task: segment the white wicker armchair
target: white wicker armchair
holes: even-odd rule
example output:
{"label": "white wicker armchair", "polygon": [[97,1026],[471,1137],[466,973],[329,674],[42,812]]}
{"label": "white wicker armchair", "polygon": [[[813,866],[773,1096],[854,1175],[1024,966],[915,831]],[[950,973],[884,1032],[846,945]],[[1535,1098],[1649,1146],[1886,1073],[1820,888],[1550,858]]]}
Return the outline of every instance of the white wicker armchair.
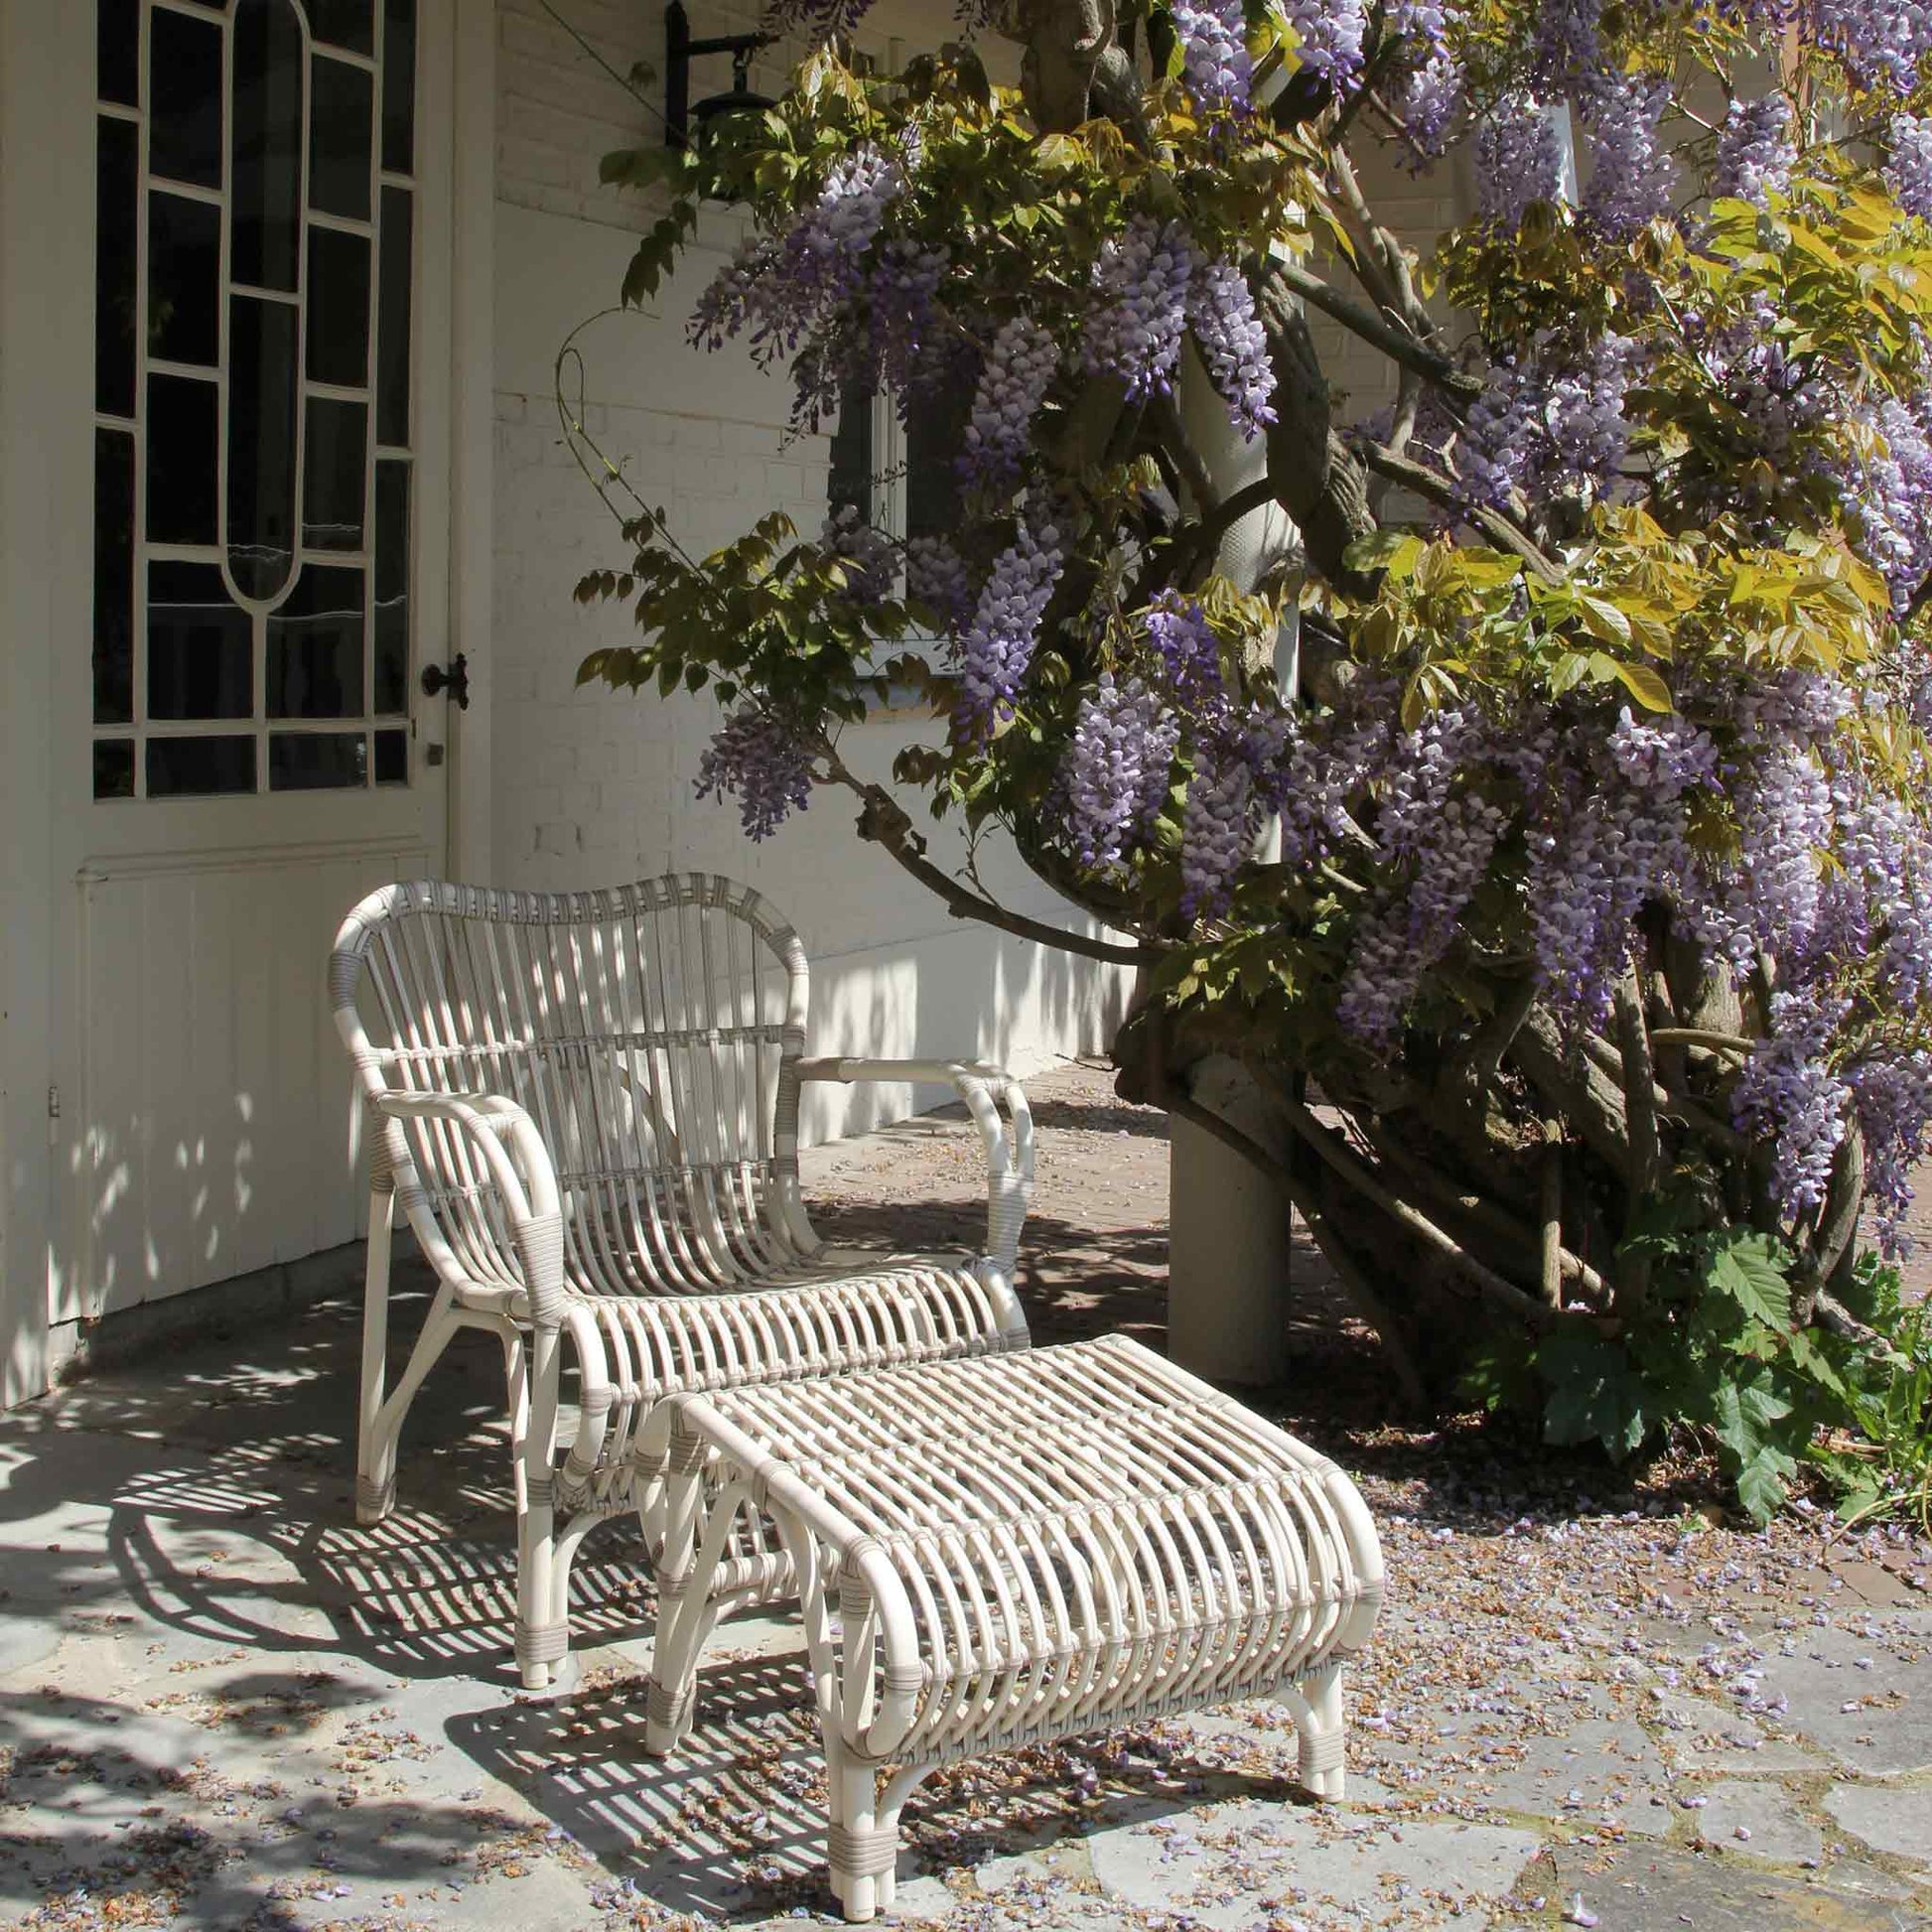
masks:
{"label": "white wicker armchair", "polygon": [[[637,1507],[654,1560],[664,1538],[662,1458],[637,1457],[641,1421],[659,1396],[1004,1351],[1029,1341],[1011,1279],[1033,1171],[1032,1125],[1023,1089],[1001,1069],[980,1062],[804,1059],[808,971],[800,940],[754,891],[726,879],[692,873],[577,896],[498,893],[436,882],[395,885],[371,895],[345,919],[331,959],[330,996],[371,1116],[370,1216],[358,1438],[357,1514],[372,1523],[393,1507],[400,1429],[415,1394],[451,1338],[466,1325],[495,1333],[504,1348],[518,1523],[517,1662],[526,1688],[545,1689],[567,1653],[570,1565],[585,1532],[602,1518]],[[972,1112],[989,1156],[989,1218],[980,1254],[888,1254],[826,1248],[808,1223],[797,1181],[797,1107],[803,1080],[950,1081]],[[399,1203],[437,1277],[437,1292],[405,1372],[386,1389],[390,1237]],[[731,1585],[732,1603],[792,1594],[792,1562],[759,1522],[751,1521]],[[559,1453],[559,1381],[566,1351],[575,1356],[580,1386],[575,1440]]]}

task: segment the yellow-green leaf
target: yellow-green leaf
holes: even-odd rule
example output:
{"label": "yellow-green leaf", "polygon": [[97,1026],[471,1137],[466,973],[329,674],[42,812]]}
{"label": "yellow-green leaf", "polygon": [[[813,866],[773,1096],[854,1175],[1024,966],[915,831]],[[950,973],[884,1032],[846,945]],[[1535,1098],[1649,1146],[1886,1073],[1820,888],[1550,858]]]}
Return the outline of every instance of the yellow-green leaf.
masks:
{"label": "yellow-green leaf", "polygon": [[1634,698],[1652,712],[1666,713],[1674,710],[1674,700],[1668,684],[1654,668],[1647,664],[1620,662],[1615,664],[1615,674]]}
{"label": "yellow-green leaf", "polygon": [[1579,600],[1579,609],[1587,629],[1601,641],[1616,644],[1627,644],[1631,637],[1631,622],[1624,611],[1600,598],[1584,593]]}

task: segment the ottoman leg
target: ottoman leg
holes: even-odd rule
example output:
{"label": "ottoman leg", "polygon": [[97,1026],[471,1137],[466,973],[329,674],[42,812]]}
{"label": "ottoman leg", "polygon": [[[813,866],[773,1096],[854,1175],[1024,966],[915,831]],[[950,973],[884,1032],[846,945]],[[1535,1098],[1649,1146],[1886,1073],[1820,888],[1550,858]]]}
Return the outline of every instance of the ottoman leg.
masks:
{"label": "ottoman leg", "polygon": [[691,1556],[698,1520],[703,1513],[701,1467],[695,1460],[687,1470],[674,1465],[669,1484],[668,1535],[660,1571],[660,1616],[647,1691],[645,1748],[652,1755],[668,1754],[687,1736],[694,1719],[698,1661],[720,1613],[715,1578],[730,1545],[734,1520],[740,1510],[755,1507],[748,1486],[737,1481],[726,1486],[710,1506],[702,1539]]}
{"label": "ottoman leg", "polygon": [[1342,1694],[1342,1666],[1332,1663],[1303,1681],[1302,1696],[1290,1700],[1300,1738],[1299,1773],[1302,1784],[1315,1796],[1338,1801],[1345,1796],[1344,1744],[1345,1740]]}
{"label": "ottoman leg", "polygon": [[898,1838],[897,1807],[888,1818],[879,1814],[877,1773],[871,1765],[853,1762],[837,1734],[828,1730],[826,1738],[829,1812],[828,1855],[831,1887],[849,1923],[866,1923],[893,1902]]}

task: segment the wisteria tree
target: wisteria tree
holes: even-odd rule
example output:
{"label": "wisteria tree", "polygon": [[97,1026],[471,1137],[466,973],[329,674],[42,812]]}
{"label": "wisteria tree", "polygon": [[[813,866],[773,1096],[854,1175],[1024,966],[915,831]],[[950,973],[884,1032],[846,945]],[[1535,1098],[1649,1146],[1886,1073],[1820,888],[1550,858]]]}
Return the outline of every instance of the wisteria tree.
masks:
{"label": "wisteria tree", "polygon": [[[626,555],[582,588],[634,606],[639,640],[591,655],[585,678],[714,692],[727,714],[702,770],[759,838],[827,785],[857,798],[860,830],[958,914],[1144,971],[1144,995],[1115,1048],[1123,1083],[1243,1151],[1291,1195],[1418,1402],[1473,1381],[1492,1403],[1536,1404],[1551,1438],[1632,1450],[1678,1424],[1708,1431],[1755,1511],[1772,1508],[1826,1421],[1882,1433],[1897,1399],[1899,1311],[1859,1241],[1863,1209],[1893,1240],[1932,1116],[1932,667],[1924,653],[1932,544],[1932,7],[1884,0],[1001,0],[900,74],[868,73],[841,51],[865,0],[779,0],[778,21],[818,44],[774,110],[720,122],[695,149],[613,155],[608,176],[669,197],[629,270],[626,300],[654,291],[711,198],[744,206],[756,232],[700,301],[690,336],[789,369],[801,433],[823,425],[855,378],[896,394],[969,393],[956,540],[903,546],[847,514],[803,535],[771,515],[714,557],[693,559],[564,404],[565,426],[621,520]],[[849,762],[840,734],[888,685],[920,691],[949,723],[944,742],[903,752],[893,776],[977,832],[1002,826],[1030,868],[1120,937],[1099,941],[1024,918],[936,860],[897,795]],[[1424,260],[1378,216],[1360,185],[1376,143],[1422,172],[1467,150],[1478,207]],[[1353,415],[1323,376],[1313,312],[1388,359],[1392,405]],[[1286,1141],[1244,1130],[1191,1091],[1208,1054],[1240,1064]],[[992,85],[977,48],[990,33],[1022,45],[1018,90]],[[1262,511],[1292,520],[1293,544],[1234,541]]]}

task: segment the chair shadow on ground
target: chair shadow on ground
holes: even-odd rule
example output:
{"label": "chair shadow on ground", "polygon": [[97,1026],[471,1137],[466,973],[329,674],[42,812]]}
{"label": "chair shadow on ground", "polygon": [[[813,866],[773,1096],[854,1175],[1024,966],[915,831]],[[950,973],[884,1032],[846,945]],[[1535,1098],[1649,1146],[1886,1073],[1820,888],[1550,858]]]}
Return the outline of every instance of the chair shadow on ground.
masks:
{"label": "chair shadow on ground", "polygon": [[[112,1580],[86,1577],[61,1557],[23,1550],[14,1561],[47,1568],[37,1586],[0,1604],[0,1616],[52,1599],[66,1612],[85,1611],[91,1596],[125,1591],[149,1617],[188,1634],[275,1654],[327,1649],[404,1678],[470,1676],[510,1684],[514,1568],[500,1358],[483,1336],[461,1336],[427,1384],[405,1431],[400,1507],[372,1530],[354,1524],[351,1492],[357,1311],[346,1301],[312,1309],[267,1347],[216,1338],[184,1352],[172,1375],[107,1376],[65,1393],[59,1423],[167,1446],[131,1472],[101,1468],[102,1493],[76,1496],[64,1475],[41,1478],[30,1445],[0,1493],[0,1519],[21,1520],[58,1500],[107,1503]],[[1520,1479],[1523,1460],[1510,1444],[1474,1425],[1393,1430],[1388,1378],[1373,1338],[1341,1304],[1325,1267],[1298,1228],[1294,1264],[1296,1380],[1248,1399],[1356,1470],[1417,1481],[1471,1527],[1508,1520],[1517,1502],[1485,1493],[1497,1457]],[[1020,1285],[1038,1343],[1119,1330],[1162,1348],[1166,1338],[1165,1229],[1159,1225],[1100,1231],[1035,1218]],[[633,1523],[622,1517],[594,1531],[574,1572],[572,1622],[582,1648],[648,1636],[654,1600]],[[815,1215],[827,1238],[842,1243],[907,1237],[970,1241],[984,1218],[971,1201],[903,1202],[888,1213],[841,1207]],[[1597,1459],[1544,1451],[1535,1459],[1540,1487],[1609,1503],[1622,1485]],[[409,1263],[398,1270],[397,1356],[413,1335],[428,1271]],[[251,1568],[207,1553],[248,1537],[259,1560]]]}
{"label": "chair shadow on ground", "polygon": [[[187,1349],[169,1374],[107,1377],[66,1392],[57,1431],[100,1432],[119,1449],[91,1465],[106,1514],[107,1567],[90,1585],[47,1582],[65,1609],[129,1611],[182,1635],[239,1652],[193,1721],[236,1742],[297,1735],[393,1695],[370,1678],[471,1679],[511,1691],[514,1553],[498,1352],[483,1337],[462,1337],[426,1388],[406,1433],[399,1508],[378,1527],[355,1525],[349,1488],[358,1311],[347,1302],[311,1310],[270,1348],[243,1338]],[[576,1694],[553,1704],[489,1701],[437,1720],[456,1752],[518,1789],[545,1819],[661,1906],[735,1916],[824,1904],[824,1785],[810,1684],[799,1654],[734,1658],[727,1624],[704,1674],[699,1729],[670,1760],[644,1753],[641,1652],[603,1653]],[[905,1877],[1024,1848],[1092,1817],[1092,1752],[1075,1743],[953,1768],[916,1793],[905,1815]],[[574,1573],[573,1641],[581,1653],[651,1636],[655,1602],[633,1524],[621,1518],[595,1531]],[[473,1815],[428,1798],[414,1819],[368,1808],[340,1850],[345,1876],[402,1877],[431,1869],[479,1831]],[[1131,1230],[1119,1244],[1119,1321],[1160,1340],[1160,1301],[1137,1271],[1160,1232]],[[1139,1757],[1112,1801],[1160,1809],[1188,1802],[1158,1756]],[[399,1277],[399,1348],[413,1333],[425,1278],[412,1269]],[[1063,1334],[1037,1286],[1030,1308],[1043,1340]],[[1114,1237],[1044,1229],[1046,1253]],[[9,1494],[9,1515],[33,1514],[33,1483]],[[57,1826],[34,1860],[43,1870],[62,1858]],[[111,1743],[106,1705],[87,1724]],[[366,1846],[362,1818],[384,1827]]]}
{"label": "chair shadow on ground", "polygon": [[[603,1863],[624,1889],[662,1908],[725,1920],[830,1906],[825,1863],[825,1775],[810,1680],[801,1655],[731,1656],[729,1624],[719,1633],[720,1658],[701,1673],[697,1725],[675,1753],[660,1759],[646,1753],[642,1675],[596,1686],[559,1705],[522,1704],[452,1719],[445,1733],[471,1760],[515,1788]],[[1291,1777],[1295,1746],[1284,1743],[1281,1776],[1221,1771],[1165,1736],[1132,1727],[1112,1733],[1000,1753],[944,1767],[914,1791],[901,1818],[900,1888],[1093,1827],[1151,1820],[1201,1804],[1209,1782],[1215,1795],[1314,1804]],[[902,1893],[899,1909],[918,1918],[921,1902]]]}
{"label": "chair shadow on ground", "polygon": [[[31,1901],[37,1909],[8,1923],[36,1925],[142,1925],[177,1922],[268,1932],[293,1932],[315,1923],[312,1904],[348,1879],[394,1887],[467,1880],[504,1848],[514,1853],[534,1837],[528,1822],[495,1805],[441,1796],[369,1797],[346,1810],[267,1774],[234,1777],[219,1768],[220,1726],[210,1726],[210,1752],[183,1761],[170,1731],[163,1737],[111,1701],[79,1695],[0,1692],[0,1748],[7,1756],[6,1797],[18,1816],[1,1840],[0,1895],[9,1905]],[[258,1813],[248,1857],[240,1859],[201,1822],[210,1814]],[[246,1700],[258,1691],[286,1713],[285,1679],[270,1673],[228,1687]],[[296,1711],[286,1729],[306,1726]],[[354,1700],[344,1694],[325,1708]]]}
{"label": "chair shadow on ground", "polygon": [[[23,1523],[61,1503],[97,1502],[108,1510],[106,1567],[34,1546],[17,1549],[0,1616],[56,1615],[69,1628],[133,1611],[186,1636],[246,1650],[259,1667],[229,1679],[216,1729],[314,1725],[369,1691],[317,1683],[317,1662],[339,1659],[409,1681],[473,1679],[509,1690],[515,1559],[499,1355],[483,1337],[462,1338],[428,1384],[405,1434],[400,1508],[382,1526],[356,1527],[350,1502],[358,1311],[349,1301],[313,1308],[284,1329],[200,1341],[163,1369],[106,1377],[66,1391],[50,1418],[7,1439],[17,1460],[0,1495],[0,1521]],[[643,1751],[641,1682],[629,1658],[602,1660],[576,1696],[553,1705],[508,1703],[438,1719],[459,1753],[516,1786],[544,1817],[661,1904],[718,1914],[823,1904],[823,1784],[808,1681],[797,1656],[734,1658],[727,1625],[704,1675],[698,1731],[667,1761]],[[1473,1428],[1391,1430],[1388,1380],[1373,1338],[1340,1307],[1331,1280],[1298,1231],[1295,1271],[1296,1382],[1255,1402],[1354,1469],[1418,1483],[1417,1506],[1479,1531],[1511,1519],[1528,1457]],[[946,1772],[914,1796],[905,1816],[904,1874],[958,1865],[1091,1821],[1095,1742],[1023,1753]],[[1046,1217],[1032,1218],[1021,1287],[1039,1343],[1119,1329],[1161,1346],[1166,1338],[1166,1228],[1159,1223],[1099,1231]],[[654,1599],[633,1526],[622,1518],[596,1531],[575,1571],[571,1620],[580,1651],[650,1636]],[[835,1242],[974,1241],[985,1222],[978,1201],[814,1209],[822,1233]],[[470,1813],[443,1820],[432,1803],[421,1817],[396,1818],[381,1858],[424,1863],[479,1829]],[[1114,1780],[1114,1803],[1172,1806],[1200,1802],[1146,1754]],[[1536,1456],[1537,1484],[1611,1504],[1617,1486],[1598,1461]],[[419,1264],[399,1270],[398,1353],[412,1338],[428,1278]],[[51,1437],[85,1431],[98,1455],[58,1461]],[[1279,1782],[1243,1780],[1246,1795],[1289,1796],[1292,1752]]]}
{"label": "chair shadow on ground", "polygon": [[[333,1420],[328,1449],[304,1431],[298,1456],[268,1428],[258,1437],[190,1445],[206,1454],[138,1470],[118,1485],[111,1499],[107,1549],[120,1587],[148,1617],[185,1634],[278,1653],[331,1651],[402,1678],[473,1677],[510,1685],[515,1605],[514,1530],[498,1350],[484,1338],[460,1336],[428,1383],[407,1426],[399,1506],[380,1524],[365,1528],[354,1521],[350,1489],[354,1336],[347,1321],[338,1321],[337,1356],[301,1407]],[[649,1633],[654,1598],[633,1524],[619,1518],[594,1530],[573,1574],[572,1623],[585,1649]],[[261,1408],[245,1399],[241,1426]],[[211,1540],[222,1546],[218,1561],[207,1557]]]}

